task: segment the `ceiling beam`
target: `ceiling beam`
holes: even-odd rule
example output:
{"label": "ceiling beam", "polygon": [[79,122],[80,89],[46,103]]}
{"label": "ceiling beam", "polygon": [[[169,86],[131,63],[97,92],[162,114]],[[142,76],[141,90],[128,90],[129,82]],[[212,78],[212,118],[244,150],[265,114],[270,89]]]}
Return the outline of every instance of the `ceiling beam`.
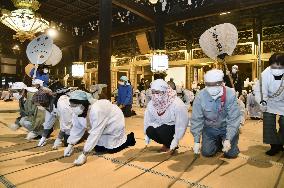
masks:
{"label": "ceiling beam", "polygon": [[232,2],[227,2],[216,3],[214,6],[197,8],[198,9],[193,9],[182,15],[171,16],[164,20],[168,20],[167,25],[171,24],[175,24],[177,22],[190,21],[205,18],[214,16],[218,15],[223,12],[233,12],[251,9],[255,9],[256,8],[284,2],[284,0],[236,0]]}
{"label": "ceiling beam", "polygon": [[155,23],[155,16],[153,11],[150,11],[142,5],[134,3],[130,1],[112,0],[112,3],[117,6],[125,9],[128,10],[133,13],[150,22],[151,23]]}

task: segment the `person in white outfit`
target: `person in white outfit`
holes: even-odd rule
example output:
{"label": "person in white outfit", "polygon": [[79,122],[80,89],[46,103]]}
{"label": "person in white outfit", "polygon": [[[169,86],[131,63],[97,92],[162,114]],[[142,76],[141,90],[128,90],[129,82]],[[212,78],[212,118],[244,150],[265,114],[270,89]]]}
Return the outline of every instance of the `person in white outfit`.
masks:
{"label": "person in white outfit", "polygon": [[[265,153],[268,155],[273,156],[282,151],[284,151],[283,147],[284,143],[284,53],[275,53],[270,57],[269,62],[269,66],[261,73],[261,77],[262,83],[257,82],[255,89],[255,94],[257,102],[261,105],[261,108],[263,112],[263,139],[264,143],[271,145],[271,149]],[[279,115],[279,131],[277,130],[276,125],[276,116]]]}
{"label": "person in white outfit", "polygon": [[188,90],[181,87],[177,87],[177,89],[176,89],[178,97],[184,102],[187,107],[188,111],[189,110],[194,99],[194,93]]}
{"label": "person in white outfit", "polygon": [[248,94],[247,101],[247,105],[248,113],[249,117],[253,120],[258,120],[262,118],[262,110],[261,112],[260,104],[256,101],[255,96],[255,85],[252,87],[252,91]]}
{"label": "person in white outfit", "polygon": [[106,99],[94,100],[91,94],[85,92],[80,90],[76,90],[70,94],[70,104],[74,114],[73,117],[73,126],[71,129],[70,135],[68,139],[68,146],[64,152],[64,156],[69,156],[72,154],[74,145],[82,138],[87,128],[87,115],[90,123],[89,134],[86,142],[84,146],[83,152],[79,156],[74,162],[75,165],[81,165],[85,163],[87,159],[87,154],[91,152],[94,148],[96,152],[101,152],[114,153],[118,152],[130,146],[134,146],[136,142],[135,143],[134,132],[126,135],[125,130],[125,123],[124,116],[120,108]]}
{"label": "person in white outfit", "polygon": [[164,145],[161,149],[162,152],[173,151],[177,149],[179,141],[181,140],[185,133],[189,120],[187,108],[180,98],[178,98],[176,93],[165,81],[161,79],[154,80],[151,85],[152,99],[149,103],[147,107],[145,112],[144,127],[145,141],[147,146],[149,144],[151,139],[158,143]]}
{"label": "person in white outfit", "polygon": [[59,118],[60,127],[60,131],[57,138],[56,139],[53,146],[53,149],[57,149],[58,147],[62,146],[62,139],[64,142],[64,144],[65,148],[68,144],[67,145],[67,140],[70,135],[70,131],[72,126],[72,120],[73,112],[70,106],[69,98],[68,93],[69,95],[69,89],[63,87],[61,88],[56,90],[56,91],[57,96],[55,97],[59,99],[55,102],[55,105],[57,109],[57,114]]}

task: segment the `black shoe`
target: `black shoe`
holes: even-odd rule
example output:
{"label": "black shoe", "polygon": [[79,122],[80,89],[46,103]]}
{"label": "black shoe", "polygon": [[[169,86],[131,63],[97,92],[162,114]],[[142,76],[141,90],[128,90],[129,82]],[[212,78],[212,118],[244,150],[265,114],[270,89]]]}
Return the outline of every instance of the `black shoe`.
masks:
{"label": "black shoe", "polygon": [[273,156],[277,154],[281,151],[283,151],[283,146],[282,145],[272,144],[271,145],[271,149],[266,152],[266,155]]}
{"label": "black shoe", "polygon": [[131,133],[127,135],[127,141],[126,141],[128,146],[134,146],[136,143],[135,136],[134,138],[134,134],[132,131]]}

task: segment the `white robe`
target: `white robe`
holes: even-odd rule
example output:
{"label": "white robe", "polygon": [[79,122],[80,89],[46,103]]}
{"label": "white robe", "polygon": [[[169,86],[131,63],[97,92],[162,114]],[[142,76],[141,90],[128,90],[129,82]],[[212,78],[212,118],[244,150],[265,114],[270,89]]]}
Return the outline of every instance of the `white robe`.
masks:
{"label": "white robe", "polygon": [[175,133],[174,137],[178,142],[184,135],[189,122],[188,110],[183,102],[180,98],[176,97],[176,98],[173,103],[169,106],[163,115],[159,116],[158,115],[153,105],[152,101],[150,101],[147,107],[145,112],[144,123],[144,133],[146,136],[146,131],[149,126],[153,126],[155,128],[165,124],[171,126],[175,125]]}
{"label": "white robe", "polygon": [[60,130],[65,133],[69,135],[72,125],[72,118],[73,114],[72,110],[70,106],[69,97],[67,95],[63,95],[58,99],[57,106],[57,111],[59,118],[60,126]]}
{"label": "white robe", "polygon": [[247,105],[248,113],[249,117],[260,118],[262,117],[262,113],[260,108],[260,104],[258,103],[257,102],[254,95],[251,92],[249,95],[248,93],[247,101]]}
{"label": "white robe", "polygon": [[[279,96],[272,98],[271,98],[274,93],[276,93],[280,86],[282,81],[280,80],[275,80],[273,75],[272,75],[270,67],[268,67],[262,72],[261,77],[262,75],[262,85],[263,101],[264,99],[267,103],[267,112],[270,113],[275,114],[284,115],[284,90]],[[256,84],[255,90],[255,94],[256,100],[259,104],[261,100],[260,88],[260,85],[258,81]]]}
{"label": "white robe", "polygon": [[[113,104],[107,100],[99,100],[90,106],[90,110],[88,114],[90,123],[89,135],[85,144],[84,149],[85,152],[90,152],[96,145],[100,146],[104,146],[105,148],[112,149],[116,148],[120,146],[125,143],[127,138],[125,130],[125,123],[124,116],[121,110],[118,106]],[[84,133],[87,128],[87,119],[78,117],[73,115],[73,126],[70,133],[70,137],[68,139],[68,143],[72,144],[76,144],[80,140]]]}

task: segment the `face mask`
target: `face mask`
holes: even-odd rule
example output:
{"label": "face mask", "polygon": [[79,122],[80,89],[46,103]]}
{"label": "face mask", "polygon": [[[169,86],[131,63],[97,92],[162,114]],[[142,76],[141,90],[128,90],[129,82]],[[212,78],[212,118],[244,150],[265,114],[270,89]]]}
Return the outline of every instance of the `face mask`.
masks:
{"label": "face mask", "polygon": [[280,76],[284,73],[284,69],[271,69],[271,73],[275,76]]}
{"label": "face mask", "polygon": [[48,69],[44,69],[43,71],[44,73],[48,73]]}
{"label": "face mask", "polygon": [[78,105],[80,106],[74,107],[73,106],[72,110],[75,115],[81,115],[83,112],[84,111],[82,105]]}
{"label": "face mask", "polygon": [[237,73],[237,70],[236,69],[232,69],[232,73],[235,74]]}
{"label": "face mask", "polygon": [[211,96],[217,96],[222,90],[222,86],[216,86],[212,87],[206,87],[206,88],[208,92]]}
{"label": "face mask", "polygon": [[41,111],[45,110],[45,108],[41,106],[37,106],[38,110],[43,110]]}
{"label": "face mask", "polygon": [[18,93],[13,93],[13,97],[17,100],[18,100],[23,96]]}

